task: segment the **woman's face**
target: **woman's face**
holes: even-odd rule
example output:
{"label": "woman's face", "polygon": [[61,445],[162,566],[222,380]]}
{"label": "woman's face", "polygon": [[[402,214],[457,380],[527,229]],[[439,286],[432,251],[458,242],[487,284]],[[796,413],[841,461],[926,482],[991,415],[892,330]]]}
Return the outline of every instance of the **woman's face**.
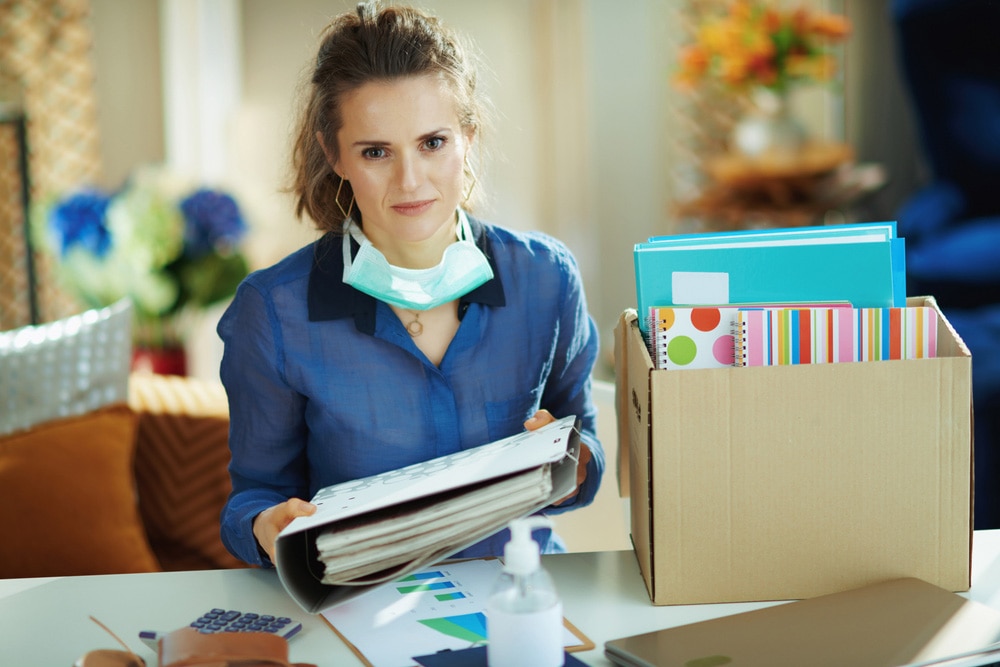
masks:
{"label": "woman's face", "polygon": [[362,212],[365,235],[392,260],[392,252],[428,242],[442,248],[454,239],[455,211],[463,196],[463,165],[471,139],[461,128],[455,96],[442,77],[426,75],[365,84],[344,97],[342,104],[343,125],[337,135],[339,155],[333,169],[352,185],[356,204]]}

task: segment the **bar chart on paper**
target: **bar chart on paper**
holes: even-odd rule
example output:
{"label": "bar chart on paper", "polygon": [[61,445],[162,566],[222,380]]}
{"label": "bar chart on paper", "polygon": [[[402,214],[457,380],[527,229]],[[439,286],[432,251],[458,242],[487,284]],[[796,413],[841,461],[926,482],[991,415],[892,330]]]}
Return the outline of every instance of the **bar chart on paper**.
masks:
{"label": "bar chart on paper", "polygon": [[477,560],[447,564],[406,576],[363,595],[347,603],[325,611],[323,616],[375,667],[413,665],[412,656],[434,653],[446,649],[457,650],[485,644],[487,637],[486,617],[484,611],[490,590],[501,569],[500,562],[495,560]]}
{"label": "bar chart on paper", "polygon": [[[428,655],[445,650],[459,650],[484,645],[487,640],[487,621],[485,610],[488,596],[503,567],[498,559],[450,562],[406,576],[372,590],[352,600],[324,611],[323,616],[356,650],[372,667],[398,667],[417,664],[411,656]],[[581,646],[590,641],[566,629],[564,639],[565,647]]]}
{"label": "bar chart on paper", "polygon": [[[445,571],[434,570],[425,572],[420,572],[397,580],[396,585],[397,590],[400,594],[419,593],[430,591],[445,591],[449,589],[456,589],[456,584],[448,579],[448,575]],[[435,594],[436,599],[460,599],[465,596],[459,591]]]}
{"label": "bar chart on paper", "polygon": [[462,615],[438,618],[420,619],[420,623],[444,635],[467,641],[473,646],[486,641],[486,618],[484,613],[477,612]]}
{"label": "bar chart on paper", "polygon": [[[428,606],[432,609],[449,607],[455,609],[457,605],[447,603],[456,603],[463,600],[470,601],[475,597],[470,593],[461,589],[461,584],[449,578],[449,572],[443,569],[417,573],[400,579],[396,584],[396,590],[400,595],[425,594],[430,598]],[[443,635],[467,642],[472,646],[484,643],[487,637],[486,618],[482,611],[418,619],[420,624]]]}

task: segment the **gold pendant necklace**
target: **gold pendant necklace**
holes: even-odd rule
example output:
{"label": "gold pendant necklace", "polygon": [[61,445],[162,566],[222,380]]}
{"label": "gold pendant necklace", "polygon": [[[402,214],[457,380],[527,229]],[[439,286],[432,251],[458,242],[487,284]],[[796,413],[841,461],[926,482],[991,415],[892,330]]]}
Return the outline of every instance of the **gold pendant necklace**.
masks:
{"label": "gold pendant necklace", "polygon": [[419,321],[420,312],[411,310],[407,311],[413,314],[415,319],[405,325],[405,327],[410,336],[415,338],[421,335],[423,331],[423,324]]}

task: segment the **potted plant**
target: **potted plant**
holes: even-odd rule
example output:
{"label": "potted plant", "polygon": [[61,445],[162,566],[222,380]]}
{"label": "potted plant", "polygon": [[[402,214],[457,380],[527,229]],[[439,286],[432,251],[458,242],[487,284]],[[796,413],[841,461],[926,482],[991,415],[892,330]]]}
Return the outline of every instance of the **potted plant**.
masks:
{"label": "potted plant", "polygon": [[788,111],[788,94],[793,88],[804,84],[831,81],[837,70],[837,62],[832,50],[833,45],[846,39],[851,27],[847,17],[799,6],[790,9],[765,0],[735,0],[725,4],[722,12],[709,12],[696,27],[693,41],[683,46],[674,78],[675,85],[683,90],[690,90],[702,83],[714,83],[735,94],[747,97],[752,103],[749,112],[736,123],[732,140],[734,149],[754,156],[771,149],[797,150],[806,138],[803,128]]}
{"label": "potted plant", "polygon": [[237,201],[225,191],[187,184],[158,169],[148,168],[137,171],[123,186],[113,192],[85,186],[52,199],[42,205],[42,214],[36,217],[36,236],[55,259],[56,273],[64,287],[87,308],[103,307],[127,296],[133,301],[136,318],[134,330],[134,357],[136,365],[158,372],[185,374],[184,345],[191,318],[208,307],[231,297],[249,269],[240,245],[248,229]]}

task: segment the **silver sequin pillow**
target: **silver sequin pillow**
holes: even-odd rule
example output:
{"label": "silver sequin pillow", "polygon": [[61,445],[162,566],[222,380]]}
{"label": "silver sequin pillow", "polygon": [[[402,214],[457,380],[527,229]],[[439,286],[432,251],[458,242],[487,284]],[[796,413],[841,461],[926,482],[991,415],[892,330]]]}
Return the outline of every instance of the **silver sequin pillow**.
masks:
{"label": "silver sequin pillow", "polygon": [[0,332],[0,436],[28,428],[55,419],[84,414],[108,405],[126,402],[131,358],[132,305],[127,299],[104,308],[91,310],[57,321]]}

